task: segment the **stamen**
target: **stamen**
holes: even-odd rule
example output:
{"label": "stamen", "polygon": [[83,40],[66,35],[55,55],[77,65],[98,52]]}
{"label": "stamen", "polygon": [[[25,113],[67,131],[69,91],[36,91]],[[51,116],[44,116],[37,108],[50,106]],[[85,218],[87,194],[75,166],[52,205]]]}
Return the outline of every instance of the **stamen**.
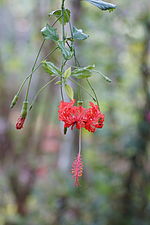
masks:
{"label": "stamen", "polygon": [[80,176],[81,177],[83,173],[83,163],[81,157],[79,152],[76,158],[72,164],[72,176],[75,180],[74,184],[75,186],[79,186],[80,185],[79,180]]}

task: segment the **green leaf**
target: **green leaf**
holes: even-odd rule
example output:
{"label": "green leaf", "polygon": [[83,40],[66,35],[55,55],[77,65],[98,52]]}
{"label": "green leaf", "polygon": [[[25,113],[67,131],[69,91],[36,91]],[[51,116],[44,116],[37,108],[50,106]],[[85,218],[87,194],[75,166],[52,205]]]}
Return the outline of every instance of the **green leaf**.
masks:
{"label": "green leaf", "polygon": [[72,87],[70,85],[66,84],[65,86],[65,90],[67,95],[70,99],[73,99],[74,95]]}
{"label": "green leaf", "polygon": [[60,49],[64,58],[64,59],[68,60],[72,58],[73,56],[73,51],[72,50],[65,47],[64,41],[58,41],[58,46]]}
{"label": "green leaf", "polygon": [[89,66],[81,68],[78,68],[72,71],[72,76],[76,77],[78,79],[82,79],[87,78],[92,76],[92,71],[95,67],[95,65],[89,65]]}
{"label": "green leaf", "polygon": [[59,39],[59,37],[57,33],[55,28],[54,28],[48,24],[47,23],[46,27],[44,27],[41,31],[42,34],[45,40],[49,40],[58,41]]}
{"label": "green leaf", "polygon": [[115,9],[116,7],[116,5],[103,1],[99,0],[85,0],[87,1],[94,5],[95,6],[102,10],[107,10],[111,11]]}
{"label": "green leaf", "polygon": [[72,31],[73,33],[73,38],[79,40],[84,40],[88,38],[90,36],[88,35],[84,33],[83,33],[82,29],[78,29],[74,26]]}
{"label": "green leaf", "polygon": [[[53,11],[47,15],[51,16],[53,15],[57,18],[59,18],[59,22],[62,24],[63,23],[62,14],[62,10],[57,10]],[[64,24],[68,23],[70,19],[70,10],[69,9],[65,9],[64,12]]]}
{"label": "green leaf", "polygon": [[71,73],[71,67],[69,67],[64,73],[64,78],[67,79],[70,77]]}
{"label": "green leaf", "polygon": [[54,75],[52,74],[60,76],[61,74],[61,72],[57,66],[56,66],[51,62],[49,62],[45,60],[46,61],[42,61],[43,67],[45,71],[46,72],[50,74],[50,75]]}

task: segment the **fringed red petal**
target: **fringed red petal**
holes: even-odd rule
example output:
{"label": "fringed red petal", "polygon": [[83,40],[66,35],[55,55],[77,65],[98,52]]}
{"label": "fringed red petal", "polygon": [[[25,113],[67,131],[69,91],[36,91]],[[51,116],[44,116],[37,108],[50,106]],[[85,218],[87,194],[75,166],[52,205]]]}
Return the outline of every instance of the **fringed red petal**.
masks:
{"label": "fringed red petal", "polygon": [[95,132],[97,128],[102,128],[104,124],[104,116],[99,109],[98,105],[93,104],[95,103],[90,102],[90,105],[91,107],[87,109],[81,106],[74,106],[75,100],[71,100],[70,102],[65,102],[61,101],[59,107],[58,114],[59,112],[59,120],[64,122],[64,127],[67,128],[71,127],[72,130],[75,126],[78,129],[84,128],[88,130],[90,132]]}

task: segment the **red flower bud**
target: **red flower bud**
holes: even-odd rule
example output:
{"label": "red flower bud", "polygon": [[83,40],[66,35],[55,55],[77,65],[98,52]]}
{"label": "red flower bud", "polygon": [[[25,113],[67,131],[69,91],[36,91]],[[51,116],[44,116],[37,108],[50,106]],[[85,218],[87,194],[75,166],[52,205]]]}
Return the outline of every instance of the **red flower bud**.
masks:
{"label": "red flower bud", "polygon": [[16,129],[22,129],[26,118],[24,118],[20,116],[17,121],[16,125]]}
{"label": "red flower bud", "polygon": [[27,115],[28,105],[28,101],[24,101],[23,104],[20,117],[18,119],[16,125],[16,129],[22,129]]}

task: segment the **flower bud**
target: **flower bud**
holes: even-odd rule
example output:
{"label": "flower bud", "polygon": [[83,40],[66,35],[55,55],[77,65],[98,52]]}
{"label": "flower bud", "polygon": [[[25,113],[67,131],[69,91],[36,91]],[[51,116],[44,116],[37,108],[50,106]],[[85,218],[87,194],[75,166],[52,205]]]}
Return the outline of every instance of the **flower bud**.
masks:
{"label": "flower bud", "polygon": [[16,104],[18,100],[19,96],[17,95],[15,95],[10,105],[10,108],[13,108]]}
{"label": "flower bud", "polygon": [[26,118],[28,109],[28,101],[24,101],[23,104],[21,112],[21,116],[22,118]]}
{"label": "flower bud", "polygon": [[26,118],[24,118],[20,116],[17,121],[16,125],[16,129],[22,129]]}

